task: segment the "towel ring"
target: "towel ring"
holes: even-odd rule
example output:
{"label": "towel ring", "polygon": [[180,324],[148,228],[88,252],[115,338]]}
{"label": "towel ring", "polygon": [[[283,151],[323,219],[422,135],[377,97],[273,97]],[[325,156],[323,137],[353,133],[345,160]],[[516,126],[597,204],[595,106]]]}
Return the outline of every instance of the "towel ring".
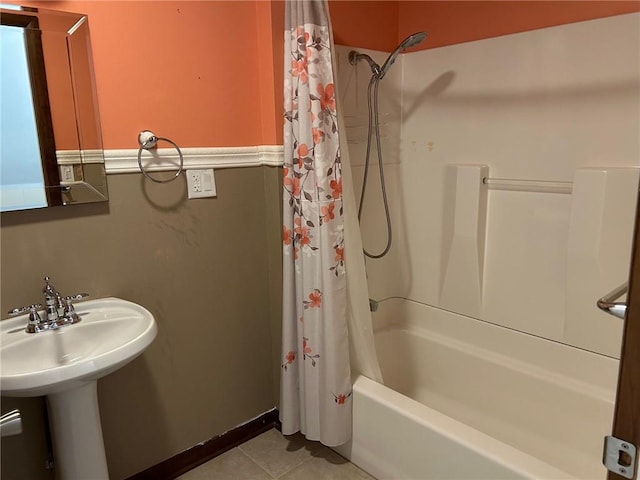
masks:
{"label": "towel ring", "polygon": [[[138,142],[140,146],[137,156],[139,168],[145,177],[154,182],[159,183],[167,183],[178,178],[183,171],[184,161],[182,153],[177,144],[168,138],[158,137],[149,130],[144,130],[139,133],[138,138]],[[162,140],[171,143],[178,153],[180,162],[179,163],[179,167],[175,175],[167,179],[161,180],[151,177],[145,170],[142,165],[141,155],[143,150],[149,150],[156,147],[158,142]]]}

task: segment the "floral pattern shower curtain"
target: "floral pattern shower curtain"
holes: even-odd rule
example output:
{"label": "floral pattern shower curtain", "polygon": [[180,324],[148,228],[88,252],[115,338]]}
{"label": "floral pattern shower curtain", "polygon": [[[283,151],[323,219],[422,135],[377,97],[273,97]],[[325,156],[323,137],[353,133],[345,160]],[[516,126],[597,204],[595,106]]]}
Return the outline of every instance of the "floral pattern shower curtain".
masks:
{"label": "floral pattern shower curtain", "polygon": [[308,438],[333,447],[347,442],[351,435],[351,380],[347,326],[347,298],[345,268],[343,202],[340,147],[332,59],[330,25],[326,0],[287,0],[286,5],[285,46],[285,112],[283,190],[283,353],[281,375],[281,399],[280,412],[283,434],[290,434],[300,431]]}

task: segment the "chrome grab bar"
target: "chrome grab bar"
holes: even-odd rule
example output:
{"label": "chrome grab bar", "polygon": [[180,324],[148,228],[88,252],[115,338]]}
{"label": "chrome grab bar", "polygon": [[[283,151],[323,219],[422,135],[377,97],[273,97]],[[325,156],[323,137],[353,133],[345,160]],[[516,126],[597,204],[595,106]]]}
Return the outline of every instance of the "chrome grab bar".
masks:
{"label": "chrome grab bar", "polygon": [[614,302],[619,298],[628,292],[628,283],[625,283],[604,296],[597,301],[598,308],[612,315],[624,319],[625,317],[627,306],[626,302]]}

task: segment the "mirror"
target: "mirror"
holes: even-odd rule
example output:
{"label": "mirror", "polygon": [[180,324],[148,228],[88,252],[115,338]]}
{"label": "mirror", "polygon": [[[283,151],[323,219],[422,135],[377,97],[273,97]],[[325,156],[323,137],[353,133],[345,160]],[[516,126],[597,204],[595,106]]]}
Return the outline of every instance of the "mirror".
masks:
{"label": "mirror", "polygon": [[2,50],[0,111],[2,125],[0,147],[0,211],[7,211],[104,201],[108,200],[107,185],[92,58],[88,20],[86,15],[39,8],[8,6],[3,5],[0,12]]}

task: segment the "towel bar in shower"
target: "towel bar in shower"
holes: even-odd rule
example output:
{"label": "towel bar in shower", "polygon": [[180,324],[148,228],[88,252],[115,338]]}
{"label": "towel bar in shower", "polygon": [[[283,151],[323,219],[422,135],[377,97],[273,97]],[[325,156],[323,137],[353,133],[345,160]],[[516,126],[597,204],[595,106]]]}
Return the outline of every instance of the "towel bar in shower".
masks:
{"label": "towel bar in shower", "polygon": [[602,310],[617,317],[624,319],[626,314],[627,304],[624,302],[615,302],[618,299],[628,291],[628,283],[624,283],[624,284],[605,295],[597,301],[597,306]]}
{"label": "towel bar in shower", "polygon": [[564,181],[530,180],[484,177],[481,182],[490,189],[500,190],[533,192],[544,193],[551,193],[572,194],[573,183]]}

